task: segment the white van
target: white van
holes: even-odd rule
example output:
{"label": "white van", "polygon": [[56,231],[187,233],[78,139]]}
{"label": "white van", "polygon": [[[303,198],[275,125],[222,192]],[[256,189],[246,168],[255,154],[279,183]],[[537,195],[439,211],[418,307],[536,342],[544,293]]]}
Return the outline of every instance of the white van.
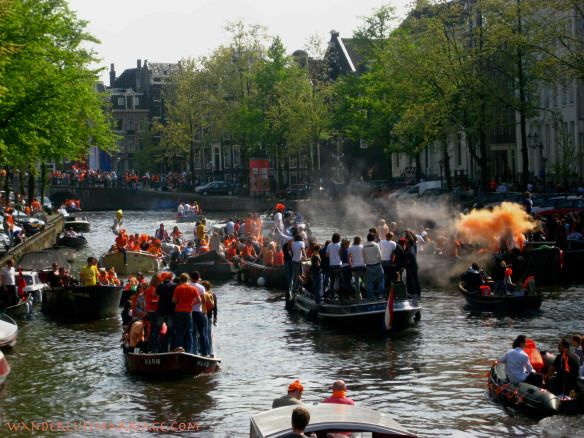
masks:
{"label": "white van", "polygon": [[426,191],[430,189],[442,188],[442,183],[439,179],[438,181],[424,181],[410,187],[403,193],[399,197],[400,199],[409,198],[416,198],[422,195]]}

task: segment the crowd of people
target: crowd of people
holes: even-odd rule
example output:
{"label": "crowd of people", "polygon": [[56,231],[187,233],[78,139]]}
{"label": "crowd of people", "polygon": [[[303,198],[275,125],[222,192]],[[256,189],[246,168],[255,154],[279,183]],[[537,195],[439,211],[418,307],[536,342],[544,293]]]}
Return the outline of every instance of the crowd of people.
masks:
{"label": "crowd of people", "polygon": [[155,276],[148,282],[141,275],[129,279],[128,286],[132,293],[131,298],[125,302],[122,317],[124,328],[123,343],[129,351],[149,352],[154,353],[173,351],[183,351],[203,356],[214,357],[213,346],[212,326],[217,324],[217,296],[212,292],[210,283],[202,279],[199,273],[195,271],[190,274],[183,273],[173,278],[173,273],[163,272]]}

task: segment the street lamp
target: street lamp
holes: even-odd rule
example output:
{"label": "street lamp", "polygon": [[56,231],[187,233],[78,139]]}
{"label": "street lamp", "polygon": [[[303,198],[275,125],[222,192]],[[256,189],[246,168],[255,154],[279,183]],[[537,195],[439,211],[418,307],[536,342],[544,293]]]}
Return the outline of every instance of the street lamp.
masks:
{"label": "street lamp", "polygon": [[539,139],[537,132],[533,132],[535,133],[530,133],[527,137],[527,142],[529,147],[533,150],[539,149],[539,162],[540,168],[539,175],[542,179],[545,193],[546,189],[546,161],[548,160],[543,157],[543,143]]}

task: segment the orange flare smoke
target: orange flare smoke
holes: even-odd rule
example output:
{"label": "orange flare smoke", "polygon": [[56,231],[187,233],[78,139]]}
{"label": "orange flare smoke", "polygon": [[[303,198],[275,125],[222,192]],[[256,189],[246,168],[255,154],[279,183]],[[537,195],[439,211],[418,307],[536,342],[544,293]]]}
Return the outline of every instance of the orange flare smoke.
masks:
{"label": "orange flare smoke", "polygon": [[461,217],[455,224],[456,230],[466,239],[472,241],[477,241],[496,246],[502,237],[509,237],[512,235],[516,242],[522,246],[524,238],[523,233],[534,229],[535,225],[531,217],[518,204],[507,202],[503,202],[500,206],[496,206],[491,210],[473,210],[469,213]]}

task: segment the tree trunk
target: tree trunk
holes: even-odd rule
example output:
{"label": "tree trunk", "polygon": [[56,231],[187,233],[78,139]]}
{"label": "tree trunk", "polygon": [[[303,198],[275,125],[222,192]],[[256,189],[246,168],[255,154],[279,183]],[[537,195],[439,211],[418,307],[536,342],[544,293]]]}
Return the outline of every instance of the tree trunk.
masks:
{"label": "tree trunk", "polygon": [[415,160],[416,168],[415,167],[416,182],[420,182],[420,181],[422,177],[421,165],[421,161],[420,152],[417,152],[415,156]]}
{"label": "tree trunk", "polygon": [[42,207],[44,208],[44,201],[46,182],[46,164],[43,162],[41,165],[41,182],[40,180],[41,187],[40,194],[40,198],[39,202],[40,202]]}
{"label": "tree trunk", "polygon": [[452,190],[451,168],[450,167],[450,158],[448,152],[448,144],[446,140],[442,138],[441,142],[442,150],[442,157],[445,179],[447,189]]}
{"label": "tree trunk", "polygon": [[34,169],[31,169],[29,174],[28,189],[28,205],[30,206],[33,201],[34,196],[35,192],[35,179],[36,175],[35,174]]}

